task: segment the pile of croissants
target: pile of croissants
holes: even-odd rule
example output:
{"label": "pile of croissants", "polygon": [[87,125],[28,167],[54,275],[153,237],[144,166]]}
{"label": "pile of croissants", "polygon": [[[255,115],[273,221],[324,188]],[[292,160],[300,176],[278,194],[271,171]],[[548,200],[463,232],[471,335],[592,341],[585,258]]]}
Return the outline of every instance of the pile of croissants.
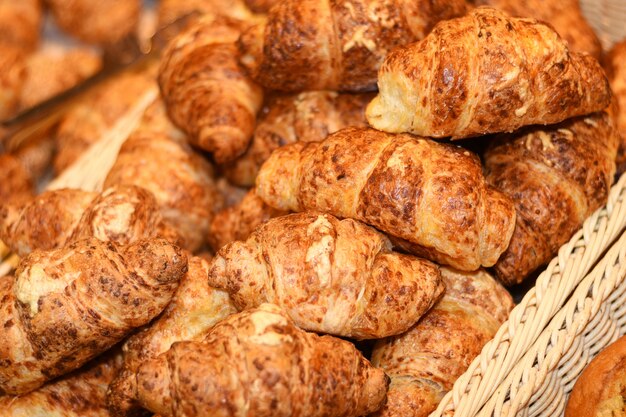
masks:
{"label": "pile of croissants", "polygon": [[[576,232],[588,216],[606,203],[612,183],[626,166],[626,40],[606,54],[575,0],[333,0],[161,0],[156,6],[156,22],[160,28],[193,11],[200,12],[167,44],[157,63],[115,76],[66,113],[47,139],[0,155],[0,241],[20,260],[11,274],[0,278],[0,416],[154,416],[165,417],[428,416],[507,318],[515,303],[505,288],[532,278]],[[104,181],[102,190],[57,189],[40,192],[43,167],[61,174],[127,113],[141,95],[158,83],[159,93],[121,148]],[[123,36],[135,26],[140,1],[45,0],[60,28],[88,43]],[[12,0],[0,0],[0,48],[19,41],[8,36]],[[17,96],[0,82],[0,110]],[[14,64],[0,58],[0,80],[10,79]],[[88,26],[86,16],[100,16]]]}

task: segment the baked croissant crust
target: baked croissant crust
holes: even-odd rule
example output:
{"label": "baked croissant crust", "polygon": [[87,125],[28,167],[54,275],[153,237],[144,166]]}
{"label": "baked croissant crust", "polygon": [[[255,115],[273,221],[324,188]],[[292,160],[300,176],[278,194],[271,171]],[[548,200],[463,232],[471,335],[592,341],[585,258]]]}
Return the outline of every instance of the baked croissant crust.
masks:
{"label": "baked croissant crust", "polygon": [[622,139],[618,153],[617,166],[617,172],[622,173],[626,171],[626,38],[619,43],[615,44],[604,60],[604,66],[606,70],[614,96],[614,102],[616,102],[616,110],[614,115]]}
{"label": "baked croissant crust", "polygon": [[475,270],[482,266],[492,266],[507,247],[515,225],[515,210],[511,200],[485,183],[479,158],[459,147],[409,135],[394,135],[370,129],[347,128],[331,135],[322,142],[296,143],[277,149],[262,167],[257,179],[257,194],[269,205],[278,209],[294,211],[315,210],[332,214],[337,217],[358,219],[392,236],[395,243],[420,256],[464,270]]}
{"label": "baked croissant crust", "polygon": [[598,37],[584,16],[580,7],[579,0],[473,0],[477,6],[490,6],[501,10],[514,17],[530,17],[550,24],[568,44],[570,49],[577,52],[587,52],[598,60],[602,52],[602,46]]}
{"label": "baked croissant crust", "polygon": [[322,0],[283,0],[269,10],[267,21],[251,28],[240,39],[242,54],[241,62],[248,70],[253,79],[268,89],[293,92],[311,90],[372,91],[376,89],[376,74],[386,54],[394,48],[423,38],[438,21],[462,15],[465,11],[465,2],[460,0],[342,0],[338,1]]}
{"label": "baked croissant crust", "polygon": [[217,190],[213,176],[213,169],[206,159],[193,151],[186,141],[184,134],[174,127],[168,119],[162,102],[157,99],[146,111],[140,124],[124,143],[113,166],[106,177],[104,184],[105,189],[116,185],[135,185],[150,191],[155,197],[165,221],[172,225],[182,240],[182,246],[193,252],[200,248],[205,241],[214,211],[221,209],[223,199]]}
{"label": "baked croissant crust", "polygon": [[276,148],[298,141],[309,142],[324,140],[327,135],[346,127],[366,127],[365,108],[374,95],[370,94],[356,94],[338,93],[330,91],[309,91],[291,95],[279,95],[271,98],[261,111],[251,143],[245,153],[230,164],[224,166],[222,170],[224,174],[231,182],[243,186],[252,186],[262,164]]}
{"label": "baked croissant crust", "polygon": [[0,41],[4,44],[18,48],[25,52],[29,52],[35,49],[39,42],[43,17],[43,8],[40,0],[0,0]]}
{"label": "baked croissant crust", "polygon": [[222,248],[213,260],[209,274],[209,284],[228,291],[237,307],[242,310],[268,302],[278,305],[303,329],[358,339],[372,339],[402,333],[415,323],[438,299],[444,291],[438,267],[429,261],[391,251],[391,244],[386,237],[372,228],[352,219],[339,220],[330,215],[307,212],[284,216],[270,220],[258,228],[245,242],[237,241]]}
{"label": "baked croissant crust", "polygon": [[381,410],[373,415],[377,417],[426,417],[435,409],[442,398],[452,387],[457,378],[464,372],[475,357],[479,355],[484,345],[493,338],[500,326],[507,318],[514,305],[511,297],[502,286],[483,270],[469,273],[463,273],[447,268],[441,268],[442,276],[446,286],[446,294],[417,324],[404,334],[379,341],[373,349],[372,364],[385,370],[391,380],[386,403]]}
{"label": "baked croissant crust", "polygon": [[570,51],[566,44],[550,26],[531,19],[512,18],[498,10],[481,7],[474,10],[465,17],[440,22],[423,41],[398,48],[388,55],[380,70],[378,78],[379,94],[368,106],[367,119],[374,128],[391,132],[407,132],[436,138],[449,137],[456,139],[498,132],[511,132],[525,125],[538,124],[553,124],[575,116],[601,111],[608,106],[611,96],[608,82],[598,62],[589,55]]}
{"label": "baked croissant crust", "polygon": [[27,394],[19,396],[0,396],[0,417],[110,417],[105,401],[108,386],[120,369],[122,364],[121,355],[115,350],[111,353],[98,358],[84,367],[47,384],[36,390]]}
{"label": "baked croissant crust", "polygon": [[138,398],[146,408],[165,417],[198,417],[206,415],[235,415],[244,417],[335,416],[364,416],[378,409],[384,401],[388,381],[384,373],[370,364],[351,343],[329,336],[321,336],[301,330],[276,306],[265,304],[257,308],[230,316],[215,326],[203,342],[178,342],[162,355],[143,364],[137,374]]}
{"label": "baked croissant crust", "polygon": [[107,404],[113,415],[120,417],[137,415],[141,407],[136,401],[137,391],[135,374],[144,361],[154,358],[168,350],[175,342],[184,341],[202,340],[214,325],[229,315],[237,312],[227,293],[209,286],[207,279],[209,265],[207,261],[198,257],[189,258],[188,270],[181,280],[179,286],[170,303],[159,318],[148,327],[130,337],[123,345],[123,367],[121,371],[110,384],[107,397]]}
{"label": "baked croissant crust", "polygon": [[502,135],[497,138],[484,155],[487,183],[514,199],[517,215],[516,227],[509,246],[494,267],[499,279],[509,285],[520,283],[533,271],[549,261],[580,227],[586,218],[606,203],[615,172],[615,161],[620,138],[612,121],[606,111],[569,120],[553,126],[528,128],[514,134]]}
{"label": "baked croissant crust", "polygon": [[261,88],[256,85],[243,73],[238,64],[238,50],[235,44],[242,30],[248,25],[242,21],[206,15],[170,42],[163,54],[159,71],[159,83],[170,118],[177,126],[187,133],[192,144],[212,153],[216,162],[223,163],[231,161],[243,153],[249,144],[255,126],[256,114],[262,105],[263,95]]}
{"label": "baked croissant crust", "polygon": [[217,251],[227,244],[237,240],[246,240],[251,233],[259,226],[272,218],[287,214],[288,212],[275,209],[264,202],[261,198],[257,196],[255,189],[250,189],[241,201],[233,206],[225,208],[216,214],[211,223],[208,240],[212,248]]}
{"label": "baked croissant crust", "polygon": [[181,250],[161,239],[143,240],[119,250],[114,245],[90,238],[53,251],[36,251],[21,260],[13,279],[6,277],[0,280],[0,340],[4,341],[0,348],[0,394],[22,394],[38,388],[46,381],[74,370],[123,339],[130,331],[147,323],[162,311],[171,298],[187,268],[187,258]]}

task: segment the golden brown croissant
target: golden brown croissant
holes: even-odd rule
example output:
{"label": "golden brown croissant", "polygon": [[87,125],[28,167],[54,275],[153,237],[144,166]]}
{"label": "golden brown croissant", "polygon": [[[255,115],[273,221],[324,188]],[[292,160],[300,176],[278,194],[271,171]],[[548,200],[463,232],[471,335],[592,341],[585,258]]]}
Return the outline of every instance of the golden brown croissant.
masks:
{"label": "golden brown croissant", "polygon": [[120,40],[136,29],[141,7],[141,0],[45,0],[53,15],[58,26],[69,34],[85,42],[96,44],[111,44]]}
{"label": "golden brown croissant", "polygon": [[501,10],[514,17],[528,17],[549,23],[568,44],[571,50],[579,52],[586,52],[599,59],[602,52],[602,46],[598,37],[584,16],[580,7],[579,0],[473,0],[477,6],[490,6]]}
{"label": "golden brown croissant", "polygon": [[246,6],[243,0],[187,0],[183,1],[179,0],[160,0],[157,7],[158,23],[160,27],[164,26],[184,16],[194,13],[201,15],[214,14],[244,21],[257,19]]}
{"label": "golden brown croissant", "polygon": [[344,94],[328,91],[316,91],[284,96],[273,97],[262,110],[251,144],[244,154],[229,165],[223,167],[223,171],[229,180],[236,184],[244,186],[252,186],[262,164],[270,155],[275,148],[299,141],[310,142],[323,140],[329,134],[349,126],[360,127],[366,127],[365,108],[374,95],[368,94]]}
{"label": "golden brown croissant", "polygon": [[408,255],[392,252],[389,240],[378,231],[352,219],[339,220],[330,215],[307,212],[284,216],[270,220],[258,228],[245,242],[237,241],[223,247],[213,260],[209,274],[209,284],[228,291],[237,307],[242,310],[268,302],[281,306],[301,329],[360,339],[373,339],[402,333],[414,324],[438,299],[444,291],[438,267],[431,262]]}
{"label": "golden brown croissant", "polygon": [[27,109],[76,85],[99,70],[102,64],[102,59],[97,53],[90,49],[82,47],[69,48],[52,46],[38,50],[26,59],[26,71],[27,75],[20,96],[20,109]]}
{"label": "golden brown croissant", "polygon": [[246,240],[251,233],[259,226],[272,218],[287,214],[287,212],[275,209],[264,203],[262,199],[256,195],[256,191],[252,188],[244,197],[241,202],[222,210],[215,215],[211,223],[208,239],[210,245],[216,251],[227,244],[237,240]]}
{"label": "golden brown croissant", "polygon": [[168,121],[162,102],[157,101],[147,109],[139,126],[123,144],[117,158],[104,183],[105,188],[117,185],[137,185],[153,193],[161,210],[162,215],[166,222],[173,226],[183,240],[182,246],[193,252],[201,246],[206,239],[213,212],[221,209],[222,198],[216,189],[211,166],[203,157],[195,153],[186,142],[183,134]]}
{"label": "golden brown croissant", "polygon": [[266,417],[311,416],[363,416],[378,409],[384,401],[388,381],[384,373],[370,364],[351,343],[329,336],[321,336],[301,330],[276,306],[265,304],[257,308],[230,316],[214,327],[204,342],[181,342],[174,344],[168,352],[143,364],[137,374],[138,398],[147,409],[163,416],[197,417],[205,415],[225,416],[229,415]]}
{"label": "golden brown croissant", "polygon": [[156,357],[170,348],[173,343],[181,341],[202,340],[214,325],[229,315],[237,311],[226,292],[208,286],[207,276],[209,268],[208,262],[198,257],[189,259],[188,270],[185,276],[181,279],[179,287],[170,303],[161,316],[147,328],[132,336],[126,341],[123,347],[124,355],[124,368],[110,385],[107,402],[112,413],[117,416],[134,415],[140,407],[136,400],[136,380],[134,376],[141,364],[145,361]]}
{"label": "golden brown croissant", "polygon": [[15,155],[9,154],[0,154],[0,182],[3,184],[0,187],[0,211],[5,204],[17,204],[30,198],[34,193],[34,185],[33,178],[21,162]]}
{"label": "golden brown croissant", "polygon": [[338,1],[300,0],[283,0],[269,11],[267,22],[253,27],[243,34],[240,40],[242,55],[241,61],[256,82],[269,89],[293,92],[307,90],[372,91],[376,89],[376,74],[386,54],[394,48],[423,38],[438,21],[461,15],[465,12],[465,2],[458,0],[342,0]]}
{"label": "golden brown croissant", "polygon": [[63,247],[68,243],[91,237],[124,246],[141,239],[159,236],[177,244],[178,238],[175,232],[163,219],[154,196],[144,189],[134,186],[119,186],[110,188],[99,194],[80,190],[62,189],[44,192],[31,200],[14,204],[7,204],[0,209],[0,237],[18,256],[24,256],[36,249],[49,250]]}
{"label": "golden brown croissant", "polygon": [[572,119],[550,127],[531,127],[515,134],[499,136],[485,155],[486,178],[489,184],[512,198],[515,203],[517,214],[516,227],[509,246],[495,266],[495,270],[500,280],[506,284],[517,284],[537,268],[550,260],[581,226],[584,220],[606,202],[615,171],[615,160],[620,137],[607,112]]}
{"label": "golden brown croissant", "polygon": [[388,55],[379,72],[378,83],[380,93],[368,106],[367,119],[374,128],[391,132],[408,132],[424,136],[461,138],[496,132],[511,132],[525,125],[557,123],[571,117],[603,110],[609,104],[611,93],[604,72],[595,59],[588,55],[569,51],[567,45],[550,26],[531,19],[512,18],[500,11],[489,8],[477,8],[465,17],[440,22],[423,41],[398,48]]}
{"label": "golden brown croissant", "polygon": [[271,7],[280,2],[280,0],[246,0],[247,6],[253,11],[257,13],[267,13]]}
{"label": "golden brown croissant", "polygon": [[110,416],[105,404],[107,388],[120,369],[122,364],[121,355],[116,351],[99,358],[80,369],[47,384],[35,391],[18,397],[10,396],[0,396],[0,417],[106,417]]}
{"label": "golden brown croissant", "polygon": [[28,52],[35,49],[39,41],[43,15],[43,8],[40,0],[0,0],[0,42],[9,44]]}
{"label": "golden brown croissant", "polygon": [[4,341],[0,346],[0,394],[22,394],[38,388],[46,381],[74,370],[123,339],[130,331],[147,323],[162,311],[170,300],[187,268],[187,259],[183,251],[162,239],[142,240],[123,249],[116,249],[115,245],[90,238],[53,251],[36,251],[21,260],[14,278],[0,279],[0,340]]}
{"label": "golden brown croissant", "polygon": [[105,82],[81,102],[67,112],[62,119],[57,130],[55,138],[58,150],[54,160],[54,168],[57,173],[64,171],[68,167],[95,142],[102,138],[103,134],[109,129],[121,118],[154,83],[154,78],[147,73],[141,72],[124,72]]}
{"label": "golden brown croissant", "polygon": [[605,58],[604,63],[614,96],[614,100],[617,104],[616,121],[622,139],[618,153],[617,166],[617,172],[621,173],[626,171],[626,38],[621,42],[616,44]]}
{"label": "golden brown croissant", "polygon": [[450,390],[456,380],[466,369],[507,318],[514,305],[511,296],[488,274],[483,270],[470,273],[463,273],[446,268],[440,268],[446,285],[446,292],[443,298],[424,316],[420,322],[404,334],[379,341],[373,351],[372,362],[375,366],[380,367],[392,378],[385,406],[373,416],[384,417],[426,417],[434,410],[446,392]]}
{"label": "golden brown croissant", "polygon": [[256,114],[262,105],[263,93],[243,72],[238,65],[238,50],[235,44],[242,30],[248,25],[244,22],[225,18],[218,18],[208,15],[201,19],[170,42],[163,54],[159,71],[159,83],[169,116],[174,123],[188,134],[192,144],[212,153],[216,162],[223,163],[231,161],[243,153],[249,144],[255,126]]}
{"label": "golden brown croissant", "polygon": [[408,135],[393,135],[371,129],[347,128],[329,136],[326,140],[316,143],[296,143],[277,149],[262,167],[257,179],[257,194],[269,205],[278,209],[295,211],[318,210],[340,217],[349,217],[363,221],[396,238],[396,243],[415,254],[464,270],[475,270],[481,266],[492,266],[507,247],[515,225],[515,211],[512,201],[486,184],[479,159],[468,151],[458,147]]}
{"label": "golden brown croissant", "polygon": [[[24,55],[21,49],[13,45],[0,44],[0,84],[3,88],[0,88],[0,121],[13,116],[18,109],[21,92],[27,76]],[[0,1],[0,8],[4,4]]]}

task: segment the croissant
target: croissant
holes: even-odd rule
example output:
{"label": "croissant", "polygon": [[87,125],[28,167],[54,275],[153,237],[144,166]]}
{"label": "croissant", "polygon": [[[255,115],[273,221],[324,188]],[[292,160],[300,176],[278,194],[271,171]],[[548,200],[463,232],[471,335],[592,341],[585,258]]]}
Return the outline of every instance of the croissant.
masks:
{"label": "croissant", "polygon": [[230,316],[215,326],[203,342],[178,342],[158,358],[147,361],[140,367],[136,377],[139,401],[148,409],[165,417],[176,416],[229,415],[265,417],[309,416],[362,416],[377,410],[384,402],[388,379],[382,371],[373,367],[351,343],[329,336],[321,336],[301,330],[276,306],[265,304],[257,308]]}
{"label": "croissant", "polygon": [[280,0],[246,0],[247,5],[253,12],[260,13],[267,13],[271,7],[280,2]]}
{"label": "croissant", "polygon": [[550,260],[581,226],[586,218],[606,203],[615,171],[615,161],[619,139],[617,131],[607,113],[603,112],[570,120],[548,128],[533,127],[515,134],[500,136],[485,154],[486,179],[488,183],[514,200],[517,213],[516,226],[509,247],[495,265],[495,270],[500,280],[509,285],[519,283],[537,268]]}
{"label": "croissant", "polygon": [[430,308],[443,292],[438,267],[433,263],[407,255],[392,252],[389,240],[377,231],[352,219],[339,220],[330,215],[307,212],[284,216],[270,220],[258,228],[245,242],[237,241],[222,248],[213,260],[209,274],[210,285],[227,290],[240,311],[269,301],[283,308],[299,327],[308,330],[359,339],[373,339],[401,333],[409,328]]}
{"label": "croissant", "polygon": [[475,357],[479,355],[483,347],[495,334],[514,306],[511,296],[488,274],[483,270],[470,273],[463,273],[446,268],[440,268],[446,287],[446,292],[443,298],[424,316],[420,322],[404,334],[379,341],[373,349],[372,364],[383,369],[391,378],[387,401],[381,410],[373,415],[379,417],[426,417],[435,409],[442,398]]}
{"label": "croissant", "polygon": [[159,0],[157,8],[158,27],[162,27],[180,18],[193,13],[198,13],[199,15],[216,14],[234,19],[245,21],[253,21],[259,18],[252,14],[250,9],[246,5],[243,0],[187,0],[183,1],[179,0]]}
{"label": "croissant", "polygon": [[115,352],[98,359],[82,368],[59,379],[51,382],[32,392],[21,396],[0,396],[0,417],[110,417],[105,404],[107,387],[121,367],[121,355]]}
{"label": "croissant", "polygon": [[618,153],[617,168],[617,173],[622,173],[626,171],[626,38],[622,42],[615,44],[605,58],[604,62],[607,73],[614,96],[614,101],[617,105],[616,118],[617,125],[622,139]]}
{"label": "croissant", "polygon": [[100,194],[80,190],[66,189],[48,191],[28,201],[16,204],[7,204],[0,209],[0,237],[18,256],[24,256],[36,249],[48,250],[60,248],[71,242],[91,237],[124,246],[142,239],[159,236],[167,239],[174,243],[178,241],[176,233],[163,219],[154,196],[144,189],[134,186],[111,187]]}
{"label": "croissant", "polygon": [[62,172],[75,161],[93,144],[102,138],[103,134],[115,124],[120,118],[126,114],[129,110],[146,91],[154,85],[154,78],[144,72],[124,72],[105,82],[94,90],[89,96],[68,111],[63,117],[57,129],[55,139],[58,151],[54,159],[54,168],[56,173]]}
{"label": "croissant", "polygon": [[376,74],[385,56],[395,47],[422,39],[438,21],[462,15],[465,11],[465,2],[460,0],[349,0],[334,1],[304,0],[282,0],[269,10],[267,23],[261,23],[251,28],[241,36],[240,46],[242,53],[241,62],[247,69],[254,80],[268,89],[292,92],[310,90],[372,91],[376,89]]}
{"label": "croissant", "polygon": [[378,78],[379,94],[367,108],[367,119],[374,128],[390,132],[406,132],[438,138],[450,136],[454,139],[499,132],[511,132],[525,125],[557,123],[571,117],[604,110],[610,102],[611,93],[604,72],[595,59],[588,55],[569,51],[567,45],[550,26],[531,19],[512,18],[500,11],[489,8],[477,8],[464,17],[442,22],[422,41],[396,49],[388,55],[379,72]]}
{"label": "croissant", "polygon": [[214,211],[221,209],[222,198],[216,188],[211,165],[200,155],[196,154],[187,144],[183,134],[168,121],[162,102],[157,100],[147,109],[139,126],[122,145],[116,161],[106,177],[104,184],[105,189],[116,185],[135,185],[150,191],[155,197],[165,221],[173,227],[182,240],[181,246],[193,252],[200,248],[205,241]]}
{"label": "croissant", "polygon": [[223,167],[224,175],[233,183],[244,186],[252,186],[262,164],[270,155],[274,149],[296,141],[315,142],[325,139],[328,134],[349,126],[360,127],[366,127],[365,108],[374,95],[368,94],[340,94],[329,91],[316,91],[284,96],[276,96],[263,108],[250,145],[244,154],[229,165]]}
{"label": "croissant", "polygon": [[212,153],[218,164],[231,161],[243,153],[249,144],[254,129],[256,114],[261,107],[263,95],[262,90],[243,74],[238,65],[238,51],[235,43],[246,23],[226,18],[217,19],[209,15],[201,19],[194,25],[171,41],[163,54],[159,71],[159,83],[169,116],[174,123],[188,134],[192,144]]}
{"label": "croissant", "polygon": [[102,65],[102,58],[95,52],[89,48],[83,47],[62,48],[44,47],[27,57],[25,62],[26,76],[21,90],[19,104],[20,109],[28,109],[78,84],[85,79],[99,71]]}
{"label": "croissant", "polygon": [[9,154],[0,154],[0,180],[3,184],[0,188],[0,212],[5,204],[14,202],[16,203],[27,200],[34,194],[34,184],[33,179],[24,166],[16,156]]}
{"label": "croissant", "polygon": [[347,128],[331,135],[324,141],[316,143],[296,143],[277,149],[262,167],[257,179],[257,194],[269,205],[278,209],[295,211],[318,210],[340,217],[349,217],[363,221],[394,237],[395,243],[420,256],[464,270],[475,270],[482,266],[492,266],[507,247],[515,225],[515,210],[511,200],[485,183],[479,159],[468,151],[461,148],[407,135],[393,135],[371,129]]}
{"label": "croissant", "polygon": [[598,60],[602,52],[602,46],[598,37],[584,16],[580,7],[579,0],[473,0],[477,6],[490,6],[501,10],[514,17],[531,17],[550,24],[568,44],[571,50],[579,52],[587,52]]}
{"label": "croissant", "polygon": [[133,329],[149,322],[167,305],[177,287],[178,282],[187,269],[187,258],[180,249],[160,239],[142,240],[119,251],[114,245],[90,238],[53,251],[36,251],[21,260],[14,279],[0,278],[0,340],[4,341],[0,348],[0,394],[23,394],[38,388],[46,381],[76,369],[95,356],[105,351],[121,340]]}
{"label": "croissant", "polygon": [[0,3],[0,39],[2,43],[8,44],[25,51],[29,52],[35,49],[39,42],[43,17],[43,8],[40,0],[2,0]]}
{"label": "croissant", "polygon": [[287,214],[287,212],[275,209],[264,203],[262,199],[257,196],[255,190],[251,189],[244,197],[241,202],[233,206],[225,208],[216,214],[211,223],[208,240],[212,248],[216,251],[229,243],[239,240],[245,240],[259,226],[272,218]]}
{"label": "croissant", "polygon": [[[18,109],[21,90],[23,87],[26,77],[26,66],[24,56],[22,50],[12,45],[6,45],[0,44],[0,84],[2,87],[0,90],[0,121],[12,117]],[[0,3],[0,13],[1,9],[3,3]]]}
{"label": "croissant", "polygon": [[195,256],[189,260],[188,269],[170,303],[161,316],[150,326],[129,338],[123,346],[124,356],[123,369],[111,384],[107,397],[107,404],[112,413],[117,416],[135,415],[141,408],[136,400],[137,391],[135,374],[142,363],[168,350],[177,341],[202,340],[215,324],[236,311],[227,293],[208,286],[207,276],[209,268],[208,262]]}
{"label": "croissant", "polygon": [[45,0],[58,26],[69,34],[87,43],[100,44],[112,44],[119,41],[136,30],[141,9],[141,0],[136,0]]}

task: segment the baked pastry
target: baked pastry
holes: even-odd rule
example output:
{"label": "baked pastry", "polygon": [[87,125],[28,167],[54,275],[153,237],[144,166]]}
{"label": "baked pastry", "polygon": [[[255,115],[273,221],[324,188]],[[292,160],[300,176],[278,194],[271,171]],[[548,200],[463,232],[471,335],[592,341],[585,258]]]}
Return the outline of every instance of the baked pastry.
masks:
{"label": "baked pastry", "polygon": [[298,141],[309,142],[324,140],[328,135],[346,127],[366,127],[365,108],[373,96],[372,94],[355,94],[339,93],[328,91],[310,91],[291,95],[278,95],[270,98],[259,114],[256,128],[250,145],[244,154],[231,163],[222,167],[224,174],[231,182],[243,186],[252,186],[261,166],[276,148]]}
{"label": "baked pastry", "polygon": [[587,52],[598,60],[602,53],[602,46],[598,37],[582,12],[579,0],[473,0],[477,6],[490,6],[502,10],[513,17],[530,17],[550,24],[568,44],[571,50],[579,52]]}
{"label": "baked pastry", "polygon": [[339,220],[330,215],[305,212],[280,217],[270,220],[255,230],[247,240],[230,243],[221,249],[212,261],[209,273],[209,284],[227,291],[239,311],[255,307],[267,302],[275,304],[282,308],[301,329],[359,339],[374,339],[402,333],[414,324],[439,298],[444,291],[438,267],[434,264],[423,259],[393,252],[389,240],[376,230],[352,219]]}
{"label": "baked pastry", "polygon": [[617,172],[621,173],[626,171],[626,38],[624,40],[614,45],[611,50],[604,59],[604,66],[606,70],[614,96],[614,100],[617,108],[614,113],[622,139],[618,153],[617,166]]}
{"label": "baked pastry", "polygon": [[626,407],[626,402],[624,398],[624,391],[626,384],[626,337],[622,337],[603,350],[592,360],[579,377],[574,386],[568,400],[565,411],[565,417],[587,417],[622,416]]}
{"label": "baked pastry", "polygon": [[257,194],[269,205],[280,210],[293,211],[317,210],[342,218],[354,218],[373,226],[389,235],[395,244],[412,253],[459,269],[473,271],[481,266],[493,266],[508,245],[515,226],[515,209],[510,199],[486,184],[478,157],[461,148],[410,135],[394,135],[370,129],[347,128],[330,135],[322,142],[299,142],[276,149],[262,167],[257,178]]}
{"label": "baked pastry", "polygon": [[568,120],[553,126],[543,127],[531,127],[514,134],[500,135],[491,145],[484,157],[487,183],[510,197],[514,201],[517,213],[516,227],[508,247],[495,265],[496,274],[503,283],[511,285],[520,283],[532,272],[549,261],[581,226],[586,218],[606,203],[615,172],[615,161],[620,140],[617,130],[608,114],[603,112]]}
{"label": "baked pastry", "polygon": [[241,61],[253,79],[267,89],[294,92],[309,90],[372,91],[376,89],[376,74],[385,56],[395,47],[422,39],[438,21],[462,15],[466,9],[465,1],[459,0],[344,0],[336,1],[322,0],[283,0],[269,10],[267,22],[256,25],[243,34],[240,40],[242,54]]}
{"label": "baked pastry", "polygon": [[43,18],[43,8],[40,0],[0,0],[0,43],[7,44],[27,52],[33,51],[38,45],[41,33],[41,29]]}
{"label": "baked pastry", "polygon": [[452,387],[457,378],[464,372],[475,357],[479,355],[483,347],[496,333],[500,326],[507,318],[514,305],[511,297],[502,286],[483,270],[470,273],[463,273],[447,268],[441,268],[442,276],[446,286],[444,297],[413,327],[404,334],[381,340],[375,345],[372,356],[372,363],[384,370],[391,378],[386,404],[373,417],[427,417],[437,406],[443,397]]}
{"label": "baked pastry", "polygon": [[14,115],[19,107],[20,95],[27,76],[25,60],[24,54],[21,49],[15,46],[7,44],[0,44],[0,84],[2,87],[0,90],[0,120],[8,119]]}
{"label": "baked pastry", "polygon": [[381,370],[373,367],[351,343],[329,336],[321,336],[301,330],[276,306],[265,304],[258,308],[232,315],[216,325],[203,342],[178,342],[165,353],[142,364],[136,375],[139,401],[148,409],[165,417],[180,416],[199,417],[209,412],[214,415],[236,415],[244,417],[285,417],[296,415],[338,417],[366,416],[380,407],[384,401],[388,379]]}
{"label": "baked pastry", "polygon": [[525,125],[557,123],[569,118],[603,110],[610,104],[611,92],[604,72],[594,57],[568,50],[567,43],[549,26],[532,19],[513,18],[496,9],[480,7],[463,17],[440,22],[423,41],[398,48],[388,55],[379,72],[378,80],[379,94],[367,107],[367,119],[374,128],[390,132],[405,132],[437,138],[450,137],[457,139],[497,132],[511,132]]}

